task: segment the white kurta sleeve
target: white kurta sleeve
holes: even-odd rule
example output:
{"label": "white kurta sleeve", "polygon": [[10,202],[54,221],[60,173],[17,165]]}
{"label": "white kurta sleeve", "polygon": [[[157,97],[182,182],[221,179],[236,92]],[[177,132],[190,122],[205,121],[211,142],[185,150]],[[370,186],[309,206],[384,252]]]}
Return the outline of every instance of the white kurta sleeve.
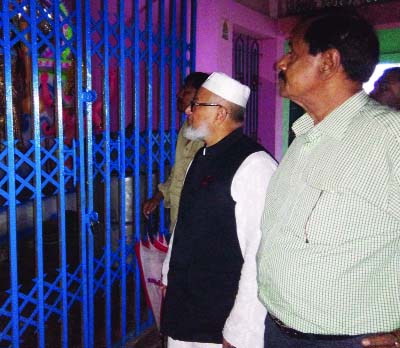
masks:
{"label": "white kurta sleeve", "polygon": [[257,282],[256,255],[261,237],[260,225],[268,183],[276,168],[276,163],[266,152],[256,152],[246,158],[237,171],[233,179],[231,190],[232,197],[236,203],[235,212],[238,238],[244,261],[241,272],[238,291],[234,305],[225,323],[223,336],[229,343],[238,348],[264,348],[264,322],[266,314],[266,309],[258,299],[257,292]]}
{"label": "white kurta sleeve", "polygon": [[161,280],[163,285],[167,286],[168,279],[169,265],[173,245],[174,233],[172,233],[169,243],[169,245],[166,257],[165,258],[162,267],[162,275]]}

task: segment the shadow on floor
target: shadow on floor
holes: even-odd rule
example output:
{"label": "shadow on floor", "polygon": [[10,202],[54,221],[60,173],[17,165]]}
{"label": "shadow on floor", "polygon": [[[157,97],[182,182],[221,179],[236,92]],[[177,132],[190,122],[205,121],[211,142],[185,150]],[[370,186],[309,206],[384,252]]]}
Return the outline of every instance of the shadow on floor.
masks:
{"label": "shadow on floor", "polygon": [[166,348],[166,344],[163,345],[163,343],[158,331],[156,327],[151,327],[153,328],[150,328],[145,332],[138,338],[126,344],[124,348]]}

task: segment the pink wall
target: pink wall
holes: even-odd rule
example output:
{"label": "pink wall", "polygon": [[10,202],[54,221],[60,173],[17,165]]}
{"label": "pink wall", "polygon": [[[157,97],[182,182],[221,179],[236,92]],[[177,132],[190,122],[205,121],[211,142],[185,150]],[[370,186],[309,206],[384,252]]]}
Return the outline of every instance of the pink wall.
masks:
{"label": "pink wall", "polygon": [[[260,40],[260,46],[262,55],[260,61],[260,87],[259,110],[259,126],[258,137],[260,142],[274,155],[279,152],[281,128],[276,129],[277,122],[276,111],[280,109],[281,102],[276,96],[276,74],[273,68],[275,62],[282,52],[282,38],[278,30],[277,22],[270,19],[232,0],[198,0],[197,25],[197,34],[196,70],[208,72],[219,71],[232,75],[232,54],[233,48],[232,35],[233,31],[248,34]],[[222,27],[225,20],[227,22],[229,31],[228,40],[222,39]]]}
{"label": "pink wall", "polygon": [[360,8],[359,11],[364,17],[378,28],[380,29],[384,28],[388,28],[399,27],[400,22],[400,1],[393,1],[388,3],[378,4],[372,4],[368,6]]}

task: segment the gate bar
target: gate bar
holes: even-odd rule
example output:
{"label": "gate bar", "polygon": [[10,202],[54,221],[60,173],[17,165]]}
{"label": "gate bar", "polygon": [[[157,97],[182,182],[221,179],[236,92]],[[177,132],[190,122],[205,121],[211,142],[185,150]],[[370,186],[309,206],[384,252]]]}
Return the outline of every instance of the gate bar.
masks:
{"label": "gate bar", "polygon": [[4,62],[4,73],[6,101],[6,115],[7,119],[6,123],[7,135],[7,164],[9,169],[8,174],[9,178],[8,183],[8,201],[9,225],[8,225],[10,245],[10,273],[12,324],[12,348],[19,348],[19,309],[18,268],[18,257],[17,242],[16,219],[16,203],[15,170],[15,147],[13,120],[13,106],[12,83],[11,68],[12,64],[11,59],[11,55],[9,5],[9,1],[2,0],[2,16],[4,48],[3,52]]}
{"label": "gate bar", "polygon": [[68,348],[68,296],[67,269],[66,234],[66,222],[65,209],[66,205],[65,198],[65,180],[64,176],[65,172],[64,145],[63,115],[62,100],[62,81],[61,58],[61,41],[60,10],[59,5],[54,2],[54,13],[55,55],[55,91],[56,95],[55,102],[55,110],[57,126],[58,155],[59,163],[59,175],[58,173],[59,184],[58,205],[59,209],[58,213],[59,215],[58,224],[61,243],[59,243],[59,247],[61,266],[61,305],[62,309],[61,334],[61,338],[63,348]]}
{"label": "gate bar", "polygon": [[[159,127],[160,143],[160,152],[159,171],[160,175],[159,179],[160,183],[165,181],[165,140],[166,142],[165,133],[165,69],[166,65],[165,48],[166,35],[165,28],[165,4],[164,0],[159,0],[159,31],[160,43],[159,52],[160,50],[159,81],[159,103],[160,123]],[[161,233],[165,234],[164,233],[165,221],[165,213],[163,200],[160,206],[160,221]]]}
{"label": "gate bar", "polygon": [[[181,41],[180,39],[181,45],[181,86],[183,83],[183,81],[187,74],[187,66],[188,68],[187,59],[188,48],[187,37],[187,1],[182,1],[181,4]],[[186,118],[186,116],[183,112],[180,116],[180,125],[182,125]],[[182,88],[179,85],[178,89]]]}
{"label": "gate bar", "polygon": [[109,29],[108,6],[108,0],[103,0],[103,16],[104,34],[103,38],[104,42],[104,65],[103,88],[104,96],[103,105],[105,132],[105,213],[105,276],[106,282],[105,286],[106,294],[106,318],[105,323],[106,343],[106,347],[111,347],[112,340],[111,331],[112,327],[111,312],[111,224],[110,220],[111,202],[111,174],[110,169],[111,165],[110,150],[110,106],[109,75],[110,71],[109,60],[109,44],[110,36]]}
{"label": "gate bar", "polygon": [[153,48],[152,17],[153,13],[152,8],[152,0],[147,0],[147,21],[146,25],[147,37],[147,100],[147,119],[148,123],[147,128],[148,145],[147,150],[148,157],[147,170],[147,186],[148,196],[151,197],[152,193],[152,183],[153,161],[153,120],[152,116],[153,110],[153,92],[152,88],[153,76]]}
{"label": "gate bar", "polygon": [[[93,203],[93,135],[92,109],[92,98],[84,104],[84,108],[86,116],[86,146],[87,156],[86,160],[87,166],[87,211],[88,215],[87,219],[88,267],[87,265],[88,277],[87,285],[88,287],[88,307],[89,341],[89,346],[94,348],[94,338],[95,334],[94,321],[94,264],[94,239],[93,230],[91,227],[97,217],[93,216],[94,212]],[[88,93],[92,93],[92,77],[91,73],[92,69],[91,54],[91,16],[90,1],[86,0],[84,1],[85,11],[85,24],[84,43],[85,55],[81,58],[85,60],[83,72],[86,83],[85,88]]]}
{"label": "gate bar", "polygon": [[38,310],[38,344],[40,348],[45,348],[45,328],[44,305],[44,283],[43,260],[43,228],[42,224],[43,218],[42,208],[41,161],[41,133],[40,126],[39,103],[38,58],[37,29],[37,15],[36,6],[37,2],[34,0],[30,0],[29,10],[30,12],[31,51],[31,58],[32,62],[31,66],[32,86],[32,99],[33,103],[32,108],[34,119],[34,138],[35,178],[35,189],[36,187],[35,200],[36,240],[36,256],[37,288]]}
{"label": "gate bar", "polygon": [[190,26],[191,30],[190,33],[190,55],[191,67],[191,71],[194,72],[196,68],[196,41],[197,11],[197,1],[195,0],[191,0],[191,21]]}
{"label": "gate bar", "polygon": [[[140,171],[139,173],[140,165],[139,149],[140,143],[140,136],[139,132],[140,128],[140,33],[139,0],[134,0],[134,171],[135,213],[135,242],[140,241]],[[140,272],[137,257],[135,257],[135,321],[136,325],[134,334],[139,335],[141,326],[140,319]]]}
{"label": "gate bar", "polygon": [[121,246],[121,311],[120,315],[122,343],[126,344],[126,304],[127,300],[126,285],[127,287],[126,280],[127,273],[126,264],[126,243],[127,239],[126,234],[126,204],[125,200],[126,192],[126,182],[124,178],[126,175],[126,149],[125,151],[126,138],[125,99],[125,77],[125,21],[124,0],[120,0],[119,5],[119,42],[120,52],[118,65],[119,67],[119,91],[119,114],[120,144],[119,153],[120,159],[119,163],[120,183],[120,210]]}
{"label": "gate bar", "polygon": [[170,94],[171,102],[171,157],[175,162],[175,155],[177,135],[176,119],[175,115],[176,111],[176,98],[177,86],[176,82],[177,64],[177,47],[176,43],[177,39],[176,26],[176,0],[171,0],[172,13],[171,24],[171,78],[171,92]]}
{"label": "gate bar", "polygon": [[79,162],[79,196],[80,220],[81,242],[81,271],[82,293],[82,327],[83,347],[90,348],[90,336],[91,336],[88,311],[88,285],[87,244],[88,222],[86,207],[86,195],[85,160],[85,143],[84,145],[85,132],[83,111],[83,83],[82,79],[83,49],[83,42],[82,41],[83,37],[82,0],[76,0],[76,15],[77,23],[76,27],[77,33],[77,43],[76,66],[77,71],[76,78],[76,82],[77,104],[76,108],[77,112],[78,128],[78,138],[79,152],[78,156]]}

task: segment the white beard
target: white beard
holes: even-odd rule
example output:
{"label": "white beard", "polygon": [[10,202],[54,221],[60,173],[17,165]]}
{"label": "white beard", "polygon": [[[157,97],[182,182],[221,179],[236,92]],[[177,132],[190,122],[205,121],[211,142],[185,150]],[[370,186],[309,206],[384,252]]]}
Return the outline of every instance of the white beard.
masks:
{"label": "white beard", "polygon": [[204,140],[210,133],[208,126],[204,123],[203,124],[198,127],[199,128],[194,128],[191,126],[186,127],[184,131],[183,136],[188,139],[193,141],[196,140]]}

